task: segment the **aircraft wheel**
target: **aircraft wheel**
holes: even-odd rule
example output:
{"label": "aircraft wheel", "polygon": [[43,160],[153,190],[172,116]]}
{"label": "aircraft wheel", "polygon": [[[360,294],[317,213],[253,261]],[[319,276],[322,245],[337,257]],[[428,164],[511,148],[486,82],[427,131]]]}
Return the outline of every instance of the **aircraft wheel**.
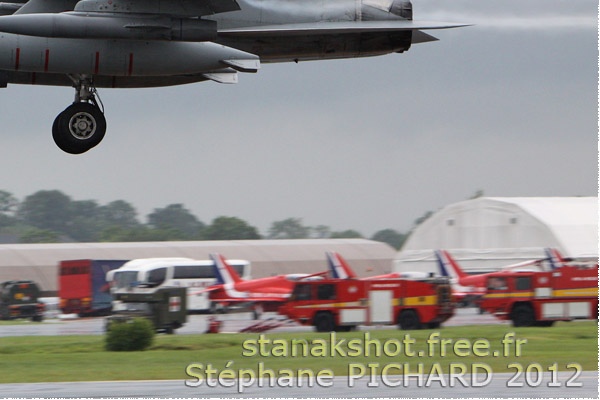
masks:
{"label": "aircraft wheel", "polygon": [[79,102],[81,103],[74,103],[57,116],[53,124],[52,131],[54,141],[61,150],[71,154],[80,154],[85,152],[97,145],[103,139],[106,129],[106,121],[103,114],[97,106],[89,103]]}

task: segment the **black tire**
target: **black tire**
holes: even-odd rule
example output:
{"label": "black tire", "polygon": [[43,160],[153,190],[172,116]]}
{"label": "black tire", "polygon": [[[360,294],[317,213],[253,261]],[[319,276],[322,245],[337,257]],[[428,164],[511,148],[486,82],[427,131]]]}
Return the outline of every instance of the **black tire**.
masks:
{"label": "black tire", "polygon": [[314,325],[318,333],[319,332],[330,332],[334,331],[335,327],[333,316],[329,313],[321,313],[316,316],[314,321]]}
{"label": "black tire", "polygon": [[513,309],[511,313],[511,319],[514,327],[529,327],[535,325],[535,317],[534,312],[530,305],[524,304],[517,304]]}
{"label": "black tire", "polygon": [[439,329],[441,327],[441,323],[439,322],[430,322],[427,324],[427,328],[430,329]]}
{"label": "black tire", "polygon": [[65,152],[72,154],[80,154],[86,152],[100,143],[104,136],[106,131],[106,121],[104,115],[97,106],[89,103],[74,103],[57,116],[53,123],[52,132],[53,138],[57,146]]}
{"label": "black tire", "polygon": [[399,314],[398,319],[398,324],[400,329],[405,330],[416,330],[421,329],[421,323],[417,313],[413,310],[404,310]]}
{"label": "black tire", "polygon": [[341,332],[350,332],[356,330],[356,326],[354,325],[345,325],[343,326],[338,326],[336,327],[336,331]]}

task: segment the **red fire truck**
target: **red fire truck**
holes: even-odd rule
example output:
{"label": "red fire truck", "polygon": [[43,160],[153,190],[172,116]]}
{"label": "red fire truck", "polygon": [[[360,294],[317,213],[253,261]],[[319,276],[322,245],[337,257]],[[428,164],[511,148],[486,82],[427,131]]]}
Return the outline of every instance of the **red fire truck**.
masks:
{"label": "red fire truck", "polygon": [[518,271],[510,272],[504,271],[490,274],[487,278],[487,290],[480,305],[482,309],[493,314],[500,319],[512,321],[514,327],[529,326],[550,326],[556,321],[568,321],[576,319],[598,319],[598,266],[593,267],[581,265],[566,265],[551,271]]}
{"label": "red fire truck", "polygon": [[313,325],[318,332],[341,331],[348,331],[359,325],[391,325],[398,324],[401,329],[419,329],[424,326],[435,329],[454,314],[454,305],[451,298],[451,288],[447,278],[429,278],[421,280],[409,280],[397,278],[385,278],[369,280],[349,279],[328,279],[309,281],[300,281],[296,283],[289,301],[280,307],[279,313],[304,325]]}

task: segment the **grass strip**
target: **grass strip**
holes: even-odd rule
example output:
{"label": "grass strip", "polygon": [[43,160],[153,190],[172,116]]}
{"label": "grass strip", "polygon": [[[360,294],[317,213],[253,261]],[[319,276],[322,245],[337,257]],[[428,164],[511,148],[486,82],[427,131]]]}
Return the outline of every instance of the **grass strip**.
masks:
{"label": "grass strip", "polygon": [[[387,365],[406,365],[412,374],[421,368],[427,374],[435,365],[445,372],[457,365],[464,365],[469,371],[474,364],[486,364],[494,372],[515,372],[514,362],[524,369],[533,364],[539,365],[543,371],[554,368],[561,371],[570,370],[575,363],[583,370],[598,370],[598,324],[592,321],[561,323],[549,328],[513,328],[508,326],[490,325],[451,327],[435,330],[402,331],[398,330],[379,330],[342,333],[312,333],[157,335],[151,349],[139,352],[109,352],[104,350],[104,335],[0,337],[0,383],[78,381],[121,380],[191,379],[186,370],[190,364],[201,365],[203,369],[209,364],[218,371],[263,368],[279,372],[285,369],[296,371],[304,369],[316,372],[327,368],[338,376],[349,375],[350,365],[381,368]],[[398,373],[398,368],[392,368],[390,373]]]}

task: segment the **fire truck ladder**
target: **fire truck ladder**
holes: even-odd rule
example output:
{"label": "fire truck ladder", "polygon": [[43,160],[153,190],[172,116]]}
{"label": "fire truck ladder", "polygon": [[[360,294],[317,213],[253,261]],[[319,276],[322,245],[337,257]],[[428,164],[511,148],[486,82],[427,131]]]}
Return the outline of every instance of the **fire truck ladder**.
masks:
{"label": "fire truck ladder", "polygon": [[239,331],[241,333],[254,333],[263,332],[283,326],[294,322],[293,320],[287,319],[267,318],[269,319],[261,320],[249,326],[244,328]]}

